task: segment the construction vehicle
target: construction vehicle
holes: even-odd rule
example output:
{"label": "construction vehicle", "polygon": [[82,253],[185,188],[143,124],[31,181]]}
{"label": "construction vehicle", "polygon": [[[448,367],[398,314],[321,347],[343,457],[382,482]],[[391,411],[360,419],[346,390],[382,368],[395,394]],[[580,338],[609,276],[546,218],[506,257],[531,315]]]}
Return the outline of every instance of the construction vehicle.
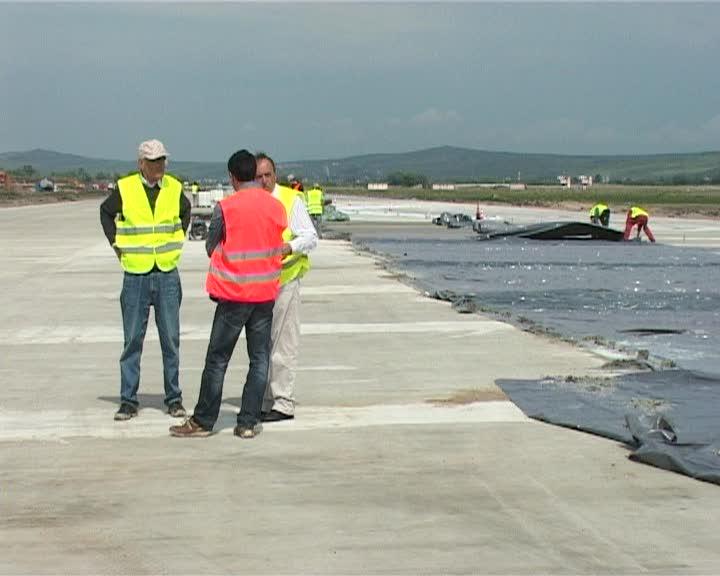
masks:
{"label": "construction vehicle", "polygon": [[188,234],[189,240],[205,240],[208,234],[211,217],[215,206],[226,194],[226,189],[222,187],[218,187],[210,190],[199,191],[193,195],[193,204]]}

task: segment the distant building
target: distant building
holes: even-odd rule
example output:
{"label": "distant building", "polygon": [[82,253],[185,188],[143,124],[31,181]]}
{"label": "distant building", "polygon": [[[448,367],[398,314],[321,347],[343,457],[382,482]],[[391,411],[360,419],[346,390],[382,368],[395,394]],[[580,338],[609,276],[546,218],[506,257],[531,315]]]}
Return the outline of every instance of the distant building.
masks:
{"label": "distant building", "polygon": [[524,183],[511,183],[509,186],[510,190],[526,190],[528,186]]}
{"label": "distant building", "polygon": [[578,179],[581,185],[584,187],[592,186],[593,184],[593,178],[592,176],[580,175]]}
{"label": "distant building", "polygon": [[[593,185],[593,177],[585,175],[578,175],[574,180],[584,189],[588,187]],[[557,178],[561,186],[569,187],[573,185],[573,177],[568,175],[561,175],[557,177]]]}
{"label": "distant building", "polygon": [[433,183],[435,184],[432,184],[432,189],[435,190],[455,190],[456,186],[453,184]]}
{"label": "distant building", "polygon": [[367,189],[370,190],[388,190],[389,185],[387,184],[389,183],[368,183],[367,185]]}

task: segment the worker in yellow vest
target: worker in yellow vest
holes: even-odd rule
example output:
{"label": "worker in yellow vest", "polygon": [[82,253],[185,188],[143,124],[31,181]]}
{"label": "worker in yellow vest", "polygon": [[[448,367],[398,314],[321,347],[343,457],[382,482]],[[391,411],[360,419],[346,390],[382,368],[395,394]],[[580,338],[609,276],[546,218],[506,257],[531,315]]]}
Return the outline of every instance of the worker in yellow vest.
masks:
{"label": "worker in yellow vest", "polygon": [[283,233],[283,247],[284,255],[280,280],[280,292],[275,302],[271,334],[270,368],[261,417],[265,423],[294,419],[296,402],[295,389],[296,371],[298,363],[300,338],[300,281],[311,267],[308,255],[317,245],[318,236],[299,190],[278,185],[274,160],[265,154],[257,153],[256,181],[282,203],[286,211],[289,226]]}
{"label": "worker in yellow vest", "polygon": [[649,215],[644,209],[633,205],[627,212],[626,223],[624,234],[624,240],[629,240],[633,226],[637,226],[637,234],[636,238],[639,242],[641,233],[643,230],[650,241],[654,243],[655,242],[655,238],[648,225]]}
{"label": "worker in yellow vest", "polygon": [[191,186],[192,201],[192,205],[193,207],[197,207],[199,202],[198,203],[199,186],[198,182],[194,181]]}
{"label": "worker in yellow vest", "polygon": [[124,346],[120,359],[120,406],[114,418],[121,422],[137,416],[141,356],[150,308],[153,307],[163,358],[165,402],[169,414],[173,417],[184,417],[186,413],[182,403],[182,395],[179,383],[179,349],[180,341],[179,312],[182,295],[181,281],[177,268],[191,215],[190,202],[183,193],[182,184],[177,178],[165,172],[168,153],[160,140],[149,140],[141,143],[138,152],[138,171],[118,180],[117,185],[100,207],[100,219],[105,234],[116,254],[124,271],[123,285],[120,297],[124,334]]}
{"label": "worker in yellow vest", "polygon": [[590,211],[590,219],[593,224],[600,224],[604,227],[608,227],[610,218],[610,209],[606,204],[602,203],[598,203],[592,207]]}
{"label": "worker in yellow vest", "polygon": [[318,237],[322,237],[321,230],[323,211],[324,213],[324,197],[322,189],[317,184],[310,189],[306,191],[307,203],[308,212],[318,234]]}

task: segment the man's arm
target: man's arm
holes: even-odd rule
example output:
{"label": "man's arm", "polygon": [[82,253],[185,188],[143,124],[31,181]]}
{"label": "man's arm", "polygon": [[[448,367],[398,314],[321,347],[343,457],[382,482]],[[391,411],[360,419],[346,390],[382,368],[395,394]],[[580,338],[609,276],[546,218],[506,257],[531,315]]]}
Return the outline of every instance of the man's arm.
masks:
{"label": "man's arm", "polygon": [[100,207],[100,219],[103,230],[106,237],[118,256],[119,257],[119,250],[115,247],[116,231],[116,218],[118,214],[122,214],[122,199],[118,189],[116,187],[102,203]]}
{"label": "man's arm", "polygon": [[187,233],[189,226],[191,218],[191,203],[183,192],[180,197],[180,208],[179,215],[181,220],[184,233]]}
{"label": "man's arm", "polygon": [[225,230],[224,217],[220,203],[217,203],[213,211],[208,231],[208,235],[206,239],[206,251],[209,257],[211,256],[217,245],[225,239]]}
{"label": "man's arm", "polygon": [[289,244],[293,253],[307,254],[317,246],[318,238],[317,232],[314,226],[304,203],[300,197],[296,196],[292,208],[290,216],[289,226],[294,238],[290,240]]}

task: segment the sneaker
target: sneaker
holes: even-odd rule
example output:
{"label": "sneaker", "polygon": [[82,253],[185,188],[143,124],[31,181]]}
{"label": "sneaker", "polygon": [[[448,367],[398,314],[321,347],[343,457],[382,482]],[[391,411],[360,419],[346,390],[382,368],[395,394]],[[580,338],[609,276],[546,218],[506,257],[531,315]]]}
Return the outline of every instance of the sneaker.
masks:
{"label": "sneaker", "polygon": [[122,403],[120,407],[114,416],[114,421],[125,421],[137,416],[138,411],[137,407],[131,404],[127,403]]}
{"label": "sneaker", "polygon": [[187,413],[180,400],[170,403],[168,409],[168,414],[172,417],[179,418],[186,417]]}
{"label": "sneaker", "polygon": [[249,427],[238,425],[234,428],[234,435],[240,438],[245,439],[250,439],[255,437],[259,432],[259,430],[257,433],[254,427]]}
{"label": "sneaker", "polygon": [[178,437],[206,437],[211,435],[212,431],[204,428],[190,416],[182,424],[178,425],[170,426],[169,429],[171,436]]}

